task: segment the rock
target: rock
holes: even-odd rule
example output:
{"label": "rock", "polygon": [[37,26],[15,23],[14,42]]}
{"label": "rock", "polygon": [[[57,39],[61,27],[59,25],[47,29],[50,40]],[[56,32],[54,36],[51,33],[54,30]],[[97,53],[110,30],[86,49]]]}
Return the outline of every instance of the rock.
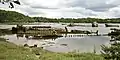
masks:
{"label": "rock", "polygon": [[28,44],[24,44],[24,47],[29,47],[29,45]]}

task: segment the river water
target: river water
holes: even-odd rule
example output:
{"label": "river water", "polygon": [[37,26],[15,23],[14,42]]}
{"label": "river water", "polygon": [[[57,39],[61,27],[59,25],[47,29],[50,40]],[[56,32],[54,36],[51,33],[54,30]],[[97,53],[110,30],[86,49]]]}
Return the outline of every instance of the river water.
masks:
{"label": "river water", "polygon": [[[69,34],[66,36],[53,39],[52,38],[50,39],[30,39],[23,37],[25,36],[21,37],[17,37],[17,34],[13,34],[11,35],[0,36],[9,40],[6,41],[8,41],[18,45],[22,45],[27,44],[31,46],[34,46],[32,45],[36,44],[39,46],[37,47],[42,47],[47,50],[54,52],[69,52],[73,51],[86,52],[93,52],[94,50],[95,49],[97,53],[100,53],[101,49],[101,46],[102,44],[107,45],[110,43],[110,37],[108,36],[85,36],[87,35],[83,36],[79,36],[82,34]],[[69,31],[72,30],[76,29],[77,30],[86,30],[94,32],[98,30],[99,30],[99,34],[108,34],[110,32],[110,28],[120,28],[120,27],[105,27],[105,25],[103,24],[99,24],[99,27],[91,27],[91,24],[89,23],[76,23],[74,24],[85,25],[84,27],[82,26],[67,27]],[[51,26],[55,28],[60,28],[64,29],[69,23],[35,23],[28,25],[23,25],[26,26]],[[17,26],[15,25],[0,25],[0,29],[12,29],[10,28]],[[120,25],[120,24],[116,24],[119,25]]]}

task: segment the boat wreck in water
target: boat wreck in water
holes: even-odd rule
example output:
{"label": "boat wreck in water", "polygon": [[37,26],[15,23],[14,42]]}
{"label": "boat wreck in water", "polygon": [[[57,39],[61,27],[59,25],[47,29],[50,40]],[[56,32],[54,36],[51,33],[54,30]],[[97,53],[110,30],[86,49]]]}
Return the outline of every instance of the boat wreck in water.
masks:
{"label": "boat wreck in water", "polygon": [[66,26],[71,27],[77,26],[86,27],[98,27],[98,23],[96,22],[91,23],[92,25],[88,26],[90,25],[82,25],[71,23],[68,25]]}
{"label": "boat wreck in water", "polygon": [[30,37],[35,38],[50,38],[57,37],[61,37],[63,36],[59,33],[64,32],[65,32],[65,29],[55,28],[51,28],[51,26],[28,26],[30,27],[27,26],[25,27],[21,25],[17,25],[17,27],[13,27],[12,30],[14,32],[17,34],[25,34],[26,39],[27,38],[32,38]]}
{"label": "boat wreck in water", "polygon": [[98,23],[97,22],[93,22],[92,25],[92,27],[98,27]]}
{"label": "boat wreck in water", "polygon": [[96,32],[88,31],[76,30],[70,30],[72,31],[68,33],[76,33],[74,34],[78,33],[83,34],[88,34],[86,35],[90,34],[94,34],[93,33],[97,35],[98,35],[98,29]]}
{"label": "boat wreck in water", "polygon": [[119,25],[115,25],[105,24],[106,27],[119,27]]}

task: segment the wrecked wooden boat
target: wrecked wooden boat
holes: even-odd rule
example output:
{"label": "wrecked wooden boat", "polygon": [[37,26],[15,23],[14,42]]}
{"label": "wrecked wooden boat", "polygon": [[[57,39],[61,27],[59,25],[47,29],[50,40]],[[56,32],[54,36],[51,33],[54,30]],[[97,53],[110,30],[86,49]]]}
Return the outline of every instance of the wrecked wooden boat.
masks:
{"label": "wrecked wooden boat", "polygon": [[32,26],[32,28],[51,28],[51,26]]}
{"label": "wrecked wooden boat", "polygon": [[70,30],[72,31],[67,33],[69,33],[80,34],[88,34],[86,35],[90,34],[94,34],[98,35],[98,30],[95,32],[84,30]]}
{"label": "wrecked wooden boat", "polygon": [[98,27],[98,23],[96,22],[92,22],[94,23],[90,23],[93,25],[82,25],[71,23],[68,25],[66,26],[71,27],[77,26],[86,27]]}
{"label": "wrecked wooden boat", "polygon": [[93,22],[92,25],[92,27],[98,27],[98,23],[97,22]]}
{"label": "wrecked wooden boat", "polygon": [[115,25],[105,24],[105,27],[119,27],[119,25]]}
{"label": "wrecked wooden boat", "polygon": [[17,36],[22,36],[22,38],[24,34],[26,38],[41,38],[39,39],[46,38],[50,38],[63,37],[60,33],[63,32],[67,31],[65,29],[55,28],[51,28],[51,26],[27,26],[25,27],[21,25],[19,26],[18,24],[16,28],[14,26],[12,30],[12,31],[16,31]]}
{"label": "wrecked wooden boat", "polygon": [[31,38],[47,38],[58,37],[62,37],[62,35],[57,33],[54,29],[42,28],[41,29],[29,30],[28,30],[24,32],[20,31],[16,34],[25,34],[27,39],[28,38],[31,36],[33,37]]}
{"label": "wrecked wooden boat", "polygon": [[113,31],[109,33],[108,32],[108,36],[118,36],[120,33],[120,31]]}
{"label": "wrecked wooden boat", "polygon": [[71,30],[71,33],[75,33],[86,34],[92,34],[88,31],[84,31],[80,30]]}
{"label": "wrecked wooden boat", "polygon": [[72,23],[70,23],[70,24],[66,26],[71,27],[78,26],[80,25],[76,25]]}
{"label": "wrecked wooden boat", "polygon": [[73,24],[69,23],[71,24],[67,25],[69,27],[79,26],[84,27],[93,27],[90,25],[85,25]]}

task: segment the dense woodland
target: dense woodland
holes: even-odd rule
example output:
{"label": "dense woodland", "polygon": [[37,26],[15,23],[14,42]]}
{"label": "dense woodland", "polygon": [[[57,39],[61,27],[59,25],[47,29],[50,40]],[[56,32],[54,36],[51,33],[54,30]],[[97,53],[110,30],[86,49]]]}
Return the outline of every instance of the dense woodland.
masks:
{"label": "dense woodland", "polygon": [[76,18],[53,18],[39,17],[32,17],[26,16],[22,14],[17,12],[11,11],[0,10],[0,23],[9,22],[9,23],[12,22],[53,22],[60,23],[58,22],[71,23],[88,23],[95,22],[95,21],[99,23],[120,23],[120,18],[104,19],[94,18],[80,18],[74,19]]}
{"label": "dense woodland", "polygon": [[6,22],[28,22],[34,20],[30,17],[29,17],[17,12],[11,11],[0,10],[0,21],[1,23]]}

